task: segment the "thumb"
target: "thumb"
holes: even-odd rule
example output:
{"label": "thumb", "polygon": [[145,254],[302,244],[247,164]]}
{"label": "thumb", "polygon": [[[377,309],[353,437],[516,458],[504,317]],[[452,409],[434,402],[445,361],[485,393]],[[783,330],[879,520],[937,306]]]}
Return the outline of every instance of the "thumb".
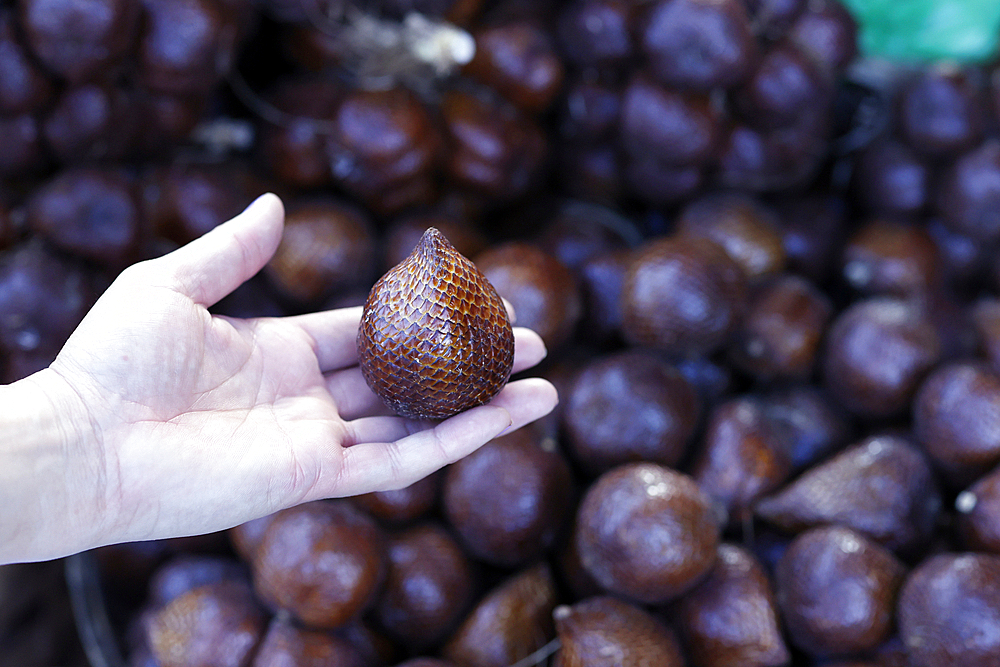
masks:
{"label": "thumb", "polygon": [[281,239],[284,219],[284,209],[280,198],[269,193],[258,198],[240,214],[177,250],[154,261],[158,270],[164,272],[164,280],[197,303],[207,307],[213,305],[259,271],[274,254]]}

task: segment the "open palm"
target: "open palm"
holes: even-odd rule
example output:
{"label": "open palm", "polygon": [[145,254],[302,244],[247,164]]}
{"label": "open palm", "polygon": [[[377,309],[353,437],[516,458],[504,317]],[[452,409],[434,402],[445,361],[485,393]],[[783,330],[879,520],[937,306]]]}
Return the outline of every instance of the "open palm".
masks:
{"label": "open palm", "polygon": [[[94,306],[49,369],[85,406],[76,420],[89,435],[85,459],[99,489],[93,531],[95,543],[184,535],[222,529],[303,501],[403,487],[480,446],[503,430],[518,427],[549,412],[557,401],[552,385],[538,378],[510,383],[491,403],[435,424],[392,417],[366,385],[358,368],[355,341],[362,309],[352,308],[285,318],[236,319],[211,315],[206,309],[262,268],[280,241],[283,213],[279,199],[271,195],[263,197],[238,217],[172,254],[128,268]],[[515,329],[515,371],[532,366],[546,353],[539,337],[526,329]]]}

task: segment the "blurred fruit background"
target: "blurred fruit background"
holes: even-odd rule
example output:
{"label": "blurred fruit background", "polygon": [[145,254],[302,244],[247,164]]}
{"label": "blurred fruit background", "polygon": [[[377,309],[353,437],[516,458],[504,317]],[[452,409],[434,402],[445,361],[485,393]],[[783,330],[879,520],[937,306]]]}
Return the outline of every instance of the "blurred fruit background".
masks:
{"label": "blurred fruit background", "polygon": [[[1000,125],[999,4],[979,1],[695,0],[0,0],[0,380],[10,383],[47,365],[97,296],[126,265],[170,251],[224,221],[266,190],[283,196],[288,214],[283,244],[266,268],[215,308],[245,318],[359,304],[376,278],[407,255],[425,228],[434,225],[476,263],[550,350],[539,372],[559,387],[562,401],[553,416],[505,437],[407,489],[306,505],[211,536],[106,547],[71,562],[71,580],[93,667],[135,665],[498,667],[874,665],[997,665],[1000,648]],[[0,664],[85,666],[60,562],[0,567]]]}

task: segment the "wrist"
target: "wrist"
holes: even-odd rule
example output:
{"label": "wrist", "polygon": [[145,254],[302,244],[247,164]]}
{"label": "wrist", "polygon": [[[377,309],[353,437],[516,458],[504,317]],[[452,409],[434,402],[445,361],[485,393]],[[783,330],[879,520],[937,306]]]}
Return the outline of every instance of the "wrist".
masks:
{"label": "wrist", "polygon": [[0,433],[4,433],[4,442],[0,444],[4,464],[0,469],[0,501],[5,509],[0,514],[0,562],[56,558],[94,545],[94,539],[100,532],[102,480],[106,477],[101,443],[84,400],[62,376],[50,369],[45,369],[10,385],[0,386]]}

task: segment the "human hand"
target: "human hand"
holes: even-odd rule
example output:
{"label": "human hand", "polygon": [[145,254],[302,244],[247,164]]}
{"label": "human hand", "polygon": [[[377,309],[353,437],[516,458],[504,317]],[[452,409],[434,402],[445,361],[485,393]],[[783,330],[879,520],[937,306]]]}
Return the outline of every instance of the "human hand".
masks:
{"label": "human hand", "polygon": [[[283,211],[279,198],[265,194],[239,216],[171,254],[127,268],[98,301],[49,368],[7,388],[37,392],[55,409],[64,457],[65,477],[39,492],[52,495],[27,515],[44,524],[35,530],[27,558],[48,558],[107,543],[187,535],[220,530],[305,501],[402,487],[471,452],[504,430],[511,430],[550,412],[557,400],[553,385],[539,378],[510,382],[492,402],[436,424],[391,416],[366,384],[358,368],[355,341],[362,308],[351,308],[284,318],[237,319],[210,315],[208,308],[258,271],[273,254],[281,238]],[[515,372],[536,364],[546,353],[541,339],[530,330],[515,328]]]}

